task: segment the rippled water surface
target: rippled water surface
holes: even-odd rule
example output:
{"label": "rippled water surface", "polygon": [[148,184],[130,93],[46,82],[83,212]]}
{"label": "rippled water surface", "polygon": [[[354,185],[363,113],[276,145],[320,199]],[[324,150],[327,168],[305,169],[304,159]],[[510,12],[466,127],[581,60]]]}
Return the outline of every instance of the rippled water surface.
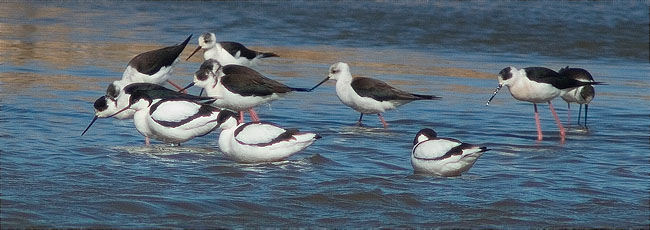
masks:
{"label": "rippled water surface", "polygon": [[[426,2],[317,2],[296,3],[150,2],[74,2],[0,3],[0,216],[3,228],[26,227],[108,227],[112,228],[239,227],[626,227],[649,228],[649,125],[648,2],[640,2]],[[384,114],[391,127],[383,129],[376,116],[366,115],[363,127],[353,126],[359,114],[339,102],[332,81],[310,93],[296,93],[257,109],[263,120],[318,133],[324,137],[306,150],[281,162],[261,164],[237,164],[223,157],[218,148],[216,132],[172,148],[157,141],[148,149],[130,121],[100,119],[84,137],[79,136],[92,117],[92,102],[103,93],[108,83],[119,78],[127,62],[138,53],[178,43],[191,33],[196,36],[181,57],[187,57],[201,32],[215,32],[219,40],[236,40],[259,50],[277,52],[281,57],[263,61],[256,69],[270,77],[295,87],[310,87],[325,77],[330,64],[340,61],[350,63],[352,75],[374,77],[411,92],[442,96],[442,101],[416,101]],[[597,80],[608,84],[596,87],[597,96],[589,107],[589,130],[577,125],[577,105],[572,106],[572,123],[567,125],[567,140],[562,143],[547,105],[540,105],[544,140],[537,143],[532,104],[516,101],[504,89],[488,108],[484,105],[496,86],[496,72],[509,65],[517,67],[545,66],[556,70],[567,65],[588,69]],[[413,174],[409,157],[414,134],[423,127],[434,128],[440,136],[456,138],[493,149],[482,156],[468,173],[452,179]],[[177,65],[173,80],[186,85],[200,64],[201,54]],[[563,122],[567,124],[566,104],[559,98],[553,102]]]}

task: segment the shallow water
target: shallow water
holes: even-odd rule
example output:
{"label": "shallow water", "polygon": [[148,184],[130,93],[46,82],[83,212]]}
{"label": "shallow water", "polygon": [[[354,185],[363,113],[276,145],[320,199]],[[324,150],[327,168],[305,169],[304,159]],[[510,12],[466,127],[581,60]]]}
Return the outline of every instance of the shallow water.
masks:
{"label": "shallow water", "polygon": [[[161,4],[146,2],[44,2],[35,3],[0,3],[0,142],[0,198],[2,227],[109,227],[113,228],[238,227],[529,227],[649,227],[648,174],[649,124],[648,3],[632,2],[601,3],[487,2],[408,2],[392,3],[316,2],[280,4],[274,2],[252,3],[177,2]],[[128,60],[139,53],[180,42],[189,34],[196,36],[181,57],[186,57],[196,44],[196,37],[207,31],[216,32],[220,40],[237,40],[258,50],[273,51],[282,57],[263,61],[257,68],[263,74],[294,87],[310,87],[324,78],[330,65],[340,60],[349,63],[353,75],[378,78],[407,91],[442,96],[442,101],[416,101],[384,114],[391,127],[383,129],[376,116],[365,115],[363,127],[353,126],[359,114],[338,102],[332,81],[309,93],[296,93],[257,109],[263,120],[318,133],[324,137],[302,152],[282,162],[259,164],[238,164],[222,157],[216,144],[217,132],[190,141],[177,148],[157,142],[148,149],[130,121],[100,119],[84,137],[79,136],[92,117],[92,102],[102,94],[108,83],[119,78]],[[504,89],[487,108],[485,103],[496,86],[496,72],[509,65],[517,67],[540,66],[558,69],[567,65],[588,69],[597,80],[608,84],[596,87],[597,96],[590,105],[588,130],[577,125],[577,105],[572,106],[572,123],[567,126],[567,140],[562,143],[547,105],[540,105],[544,141],[537,142],[532,105],[514,100]],[[456,178],[443,178],[414,174],[408,158],[415,133],[426,126],[435,129],[440,136],[451,137],[493,149],[482,156],[468,173]],[[200,55],[177,65],[173,80],[183,85],[189,83],[201,60]],[[563,122],[567,123],[566,103],[557,98],[553,103]]]}

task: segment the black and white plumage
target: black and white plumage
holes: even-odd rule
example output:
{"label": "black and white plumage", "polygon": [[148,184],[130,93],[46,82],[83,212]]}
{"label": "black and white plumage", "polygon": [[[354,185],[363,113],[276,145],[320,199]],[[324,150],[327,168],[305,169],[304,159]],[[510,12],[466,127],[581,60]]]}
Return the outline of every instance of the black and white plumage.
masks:
{"label": "black and white plumage", "polygon": [[585,82],[574,79],[563,77],[553,70],[543,67],[529,67],[519,70],[514,67],[506,67],[500,71],[497,79],[499,83],[491,98],[486,103],[487,106],[502,87],[507,86],[512,96],[517,100],[531,102],[534,106],[536,124],[537,128],[538,140],[542,140],[541,126],[539,120],[539,115],[537,109],[537,103],[547,102],[559,128],[562,140],[565,140],[565,131],[552,105],[551,100],[563,94],[567,91],[574,88],[587,85],[602,84],[599,82]]}
{"label": "black and white plumage", "polygon": [[[296,91],[310,91],[307,89],[290,87],[264,76],[258,72],[248,67],[239,65],[229,65],[221,66],[219,62],[213,59],[209,59],[202,64],[199,70],[195,73],[193,82],[185,88],[195,85],[204,88],[207,95],[217,99],[213,104],[214,106],[239,112],[249,110],[249,112],[255,107],[278,99],[288,93]],[[260,121],[253,111],[251,114],[253,121]]]}
{"label": "black and white plumage", "polygon": [[82,133],[81,136],[85,134],[98,118],[104,118],[113,117],[119,119],[129,119],[133,118],[135,111],[131,110],[126,110],[119,114],[113,115],[119,110],[117,107],[117,101],[109,99],[105,96],[102,96],[95,100],[93,107],[94,107],[95,115],[89,124],[86,128]]}
{"label": "black and white plumage", "polygon": [[236,42],[228,41],[216,42],[216,37],[214,33],[203,33],[198,40],[199,45],[190,56],[188,56],[187,60],[197,52],[202,49],[205,49],[204,54],[204,60],[214,59],[218,61],[223,65],[235,64],[237,65],[252,66],[256,64],[259,59],[271,57],[278,57],[277,54],[269,52],[260,52],[249,49],[240,43]]}
{"label": "black and white plumage", "polygon": [[[107,87],[105,96],[99,98],[95,101],[94,106],[96,116],[84,132],[84,134],[93,122],[98,118],[103,118],[116,112],[118,107],[125,107],[125,103],[118,105],[118,99],[122,93],[124,87],[133,83],[141,83],[162,84],[166,82],[181,90],[179,86],[169,80],[173,71],[173,65],[179,61],[179,56],[188,43],[192,36],[190,35],[180,44],[150,51],[139,54],[129,61],[121,79],[113,82]],[[119,119],[128,119],[132,118],[135,111],[131,110],[127,110],[113,117]],[[122,101],[127,103],[128,99]]]}
{"label": "black and white plumage", "polygon": [[297,129],[285,129],[275,124],[268,122],[258,122],[238,123],[238,115],[232,112],[224,110],[220,114],[218,119],[219,126],[222,130],[219,136],[219,148],[226,156],[234,161],[248,163],[269,162],[282,160],[303,150],[315,142],[314,141],[321,138],[317,133],[301,132]]}
{"label": "black and white plumage", "polygon": [[180,60],[179,57],[182,52],[185,48],[192,36],[190,34],[183,42],[177,45],[162,48],[142,53],[130,60],[124,72],[121,80],[113,82],[111,86],[106,90],[111,90],[119,92],[123,86],[133,83],[145,83],[162,84],[166,82],[179,89],[181,87],[169,80],[173,71],[173,66]]}
{"label": "black and white plumage", "polygon": [[[94,104],[95,116],[91,122],[81,135],[84,135],[98,118],[105,118],[114,117],[120,119],[132,119],[136,111],[130,107],[129,101],[133,94],[140,92],[146,92],[147,96],[153,99],[163,99],[168,98],[183,99],[207,102],[211,102],[215,99],[208,97],[202,97],[181,93],[177,91],[169,89],[161,85],[149,83],[133,83],[123,87],[117,98],[107,96],[103,96],[97,99]],[[106,94],[116,95],[118,91],[112,91],[108,90]]]}
{"label": "black and white plumage", "polygon": [[502,86],[507,86],[513,97],[518,100],[534,103],[541,103],[549,101],[571,89],[582,86],[597,84],[602,84],[599,82],[585,82],[570,78],[561,77],[558,73],[553,70],[543,67],[528,67],[518,70],[514,67],[507,67],[500,71],[498,78],[499,84],[493,95],[488,102],[488,104]]}
{"label": "black and white plumage", "polygon": [[348,64],[341,62],[334,64],[330,67],[328,77],[312,88],[312,90],[328,80],[333,79],[337,81],[336,86],[336,93],[341,102],[346,105],[361,113],[361,115],[357,124],[361,124],[363,114],[377,114],[384,127],[388,126],[380,114],[386,111],[416,100],[438,100],[440,97],[429,95],[414,94],[397,89],[389,85],[382,81],[370,78],[360,77],[353,78],[350,72]]}
{"label": "black and white plumage", "polygon": [[465,143],[455,139],[449,138],[438,138],[436,132],[431,129],[426,128],[419,131],[416,135],[413,142],[413,147],[411,157],[411,163],[415,172],[431,174],[448,177],[453,176],[459,176],[470,169],[481,155],[488,150],[487,148]]}
{"label": "black and white plumage", "polygon": [[[196,98],[184,96],[172,96],[168,97],[160,96],[160,92],[140,90],[141,91],[134,91],[130,94],[128,108],[135,110],[134,119],[135,126],[139,133],[146,137],[177,145],[199,136],[204,136],[216,128],[218,124],[217,119],[220,109],[213,107],[208,104],[198,102]],[[145,144],[149,147],[149,141]]]}
{"label": "black and white plumage", "polygon": [[[568,123],[570,123],[571,118],[570,109],[570,103],[578,103],[580,106],[578,120],[578,124],[580,124],[580,119],[582,107],[583,103],[585,106],[584,126],[587,127],[587,115],[589,103],[592,101],[595,96],[595,88],[591,85],[586,85],[571,89],[561,96],[564,101],[567,102],[568,112]],[[592,75],[586,70],[579,68],[571,68],[567,67],[560,69],[559,74],[563,77],[573,79],[584,82],[594,82]]]}

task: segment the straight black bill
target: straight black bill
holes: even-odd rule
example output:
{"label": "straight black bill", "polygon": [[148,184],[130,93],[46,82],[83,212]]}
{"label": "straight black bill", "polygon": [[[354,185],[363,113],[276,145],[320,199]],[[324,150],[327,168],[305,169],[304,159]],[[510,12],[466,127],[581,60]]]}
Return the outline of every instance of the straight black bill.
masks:
{"label": "straight black bill", "polygon": [[87,127],[82,133],[81,136],[83,136],[89,129],[94,123],[98,118],[98,116],[94,116],[94,117],[91,122]]}
{"label": "straight black bill", "polygon": [[199,46],[188,56],[189,57],[185,60],[187,61],[188,60],[197,52],[203,47]]}
{"label": "straight black bill", "polygon": [[331,78],[327,77],[315,86],[308,90],[308,91],[312,91],[313,90],[324,83],[330,79]]}
{"label": "straight black bill", "polygon": [[496,95],[500,89],[501,89],[503,85],[501,84],[499,84],[493,94],[487,102],[486,105],[487,107],[491,101]]}

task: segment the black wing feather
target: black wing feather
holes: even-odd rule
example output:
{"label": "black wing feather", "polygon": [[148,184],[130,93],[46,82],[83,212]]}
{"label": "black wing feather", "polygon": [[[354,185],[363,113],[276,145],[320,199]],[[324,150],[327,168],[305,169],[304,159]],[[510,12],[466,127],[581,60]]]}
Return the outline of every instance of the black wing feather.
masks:
{"label": "black wing feather", "polygon": [[585,82],[561,75],[553,70],[543,67],[528,67],[524,68],[526,75],[530,80],[535,81],[541,83],[545,83],[550,84],[556,88],[561,89],[566,89],[571,88],[588,85],[594,85],[605,84],[601,82]]}
{"label": "black wing feather", "polygon": [[212,100],[215,98],[207,97],[201,97],[189,94],[181,93],[175,90],[172,90],[160,85],[149,83],[134,83],[127,85],[123,90],[128,94],[135,95],[133,94],[140,93],[145,94],[152,99],[168,99],[173,98],[180,99],[201,100],[205,101],[206,100]]}
{"label": "black wing feather", "polygon": [[382,81],[376,79],[361,77],[357,77],[352,80],[351,86],[359,96],[372,98],[379,101],[400,100],[411,100],[434,99],[439,99],[439,97],[428,95],[421,95],[409,93],[395,88]]}
{"label": "black wing feather", "polygon": [[279,56],[273,53],[268,53],[260,52],[252,50],[249,49],[242,44],[237,42],[227,41],[222,41],[224,42],[219,42],[224,49],[233,56],[235,56],[239,50],[240,56],[244,57],[248,59],[252,59],[258,56],[259,55],[261,55],[261,58],[271,57],[275,57]]}
{"label": "black wing feather", "polygon": [[240,52],[240,56],[245,57],[248,59],[252,59],[256,57],[258,54],[258,52],[249,49],[242,44],[237,42],[223,41],[225,42],[219,42],[224,49],[233,56],[234,56],[239,52]]}
{"label": "black wing feather", "polygon": [[192,35],[189,35],[183,43],[180,44],[146,52],[138,55],[131,60],[128,65],[131,66],[140,72],[148,75],[152,75],[159,71],[163,67],[167,66],[171,66],[174,62],[177,59],[188,43]]}
{"label": "black wing feather", "polygon": [[274,93],[285,93],[293,91],[291,88],[283,84],[268,78],[264,77],[260,77],[256,75],[244,74],[230,74],[222,77],[221,80],[223,85],[229,90],[243,96],[266,96],[270,95]]}
{"label": "black wing feather", "polygon": [[251,68],[245,66],[239,65],[227,65],[222,67],[222,71],[225,75],[234,74],[240,74],[253,75],[258,78],[265,78],[263,75]]}

